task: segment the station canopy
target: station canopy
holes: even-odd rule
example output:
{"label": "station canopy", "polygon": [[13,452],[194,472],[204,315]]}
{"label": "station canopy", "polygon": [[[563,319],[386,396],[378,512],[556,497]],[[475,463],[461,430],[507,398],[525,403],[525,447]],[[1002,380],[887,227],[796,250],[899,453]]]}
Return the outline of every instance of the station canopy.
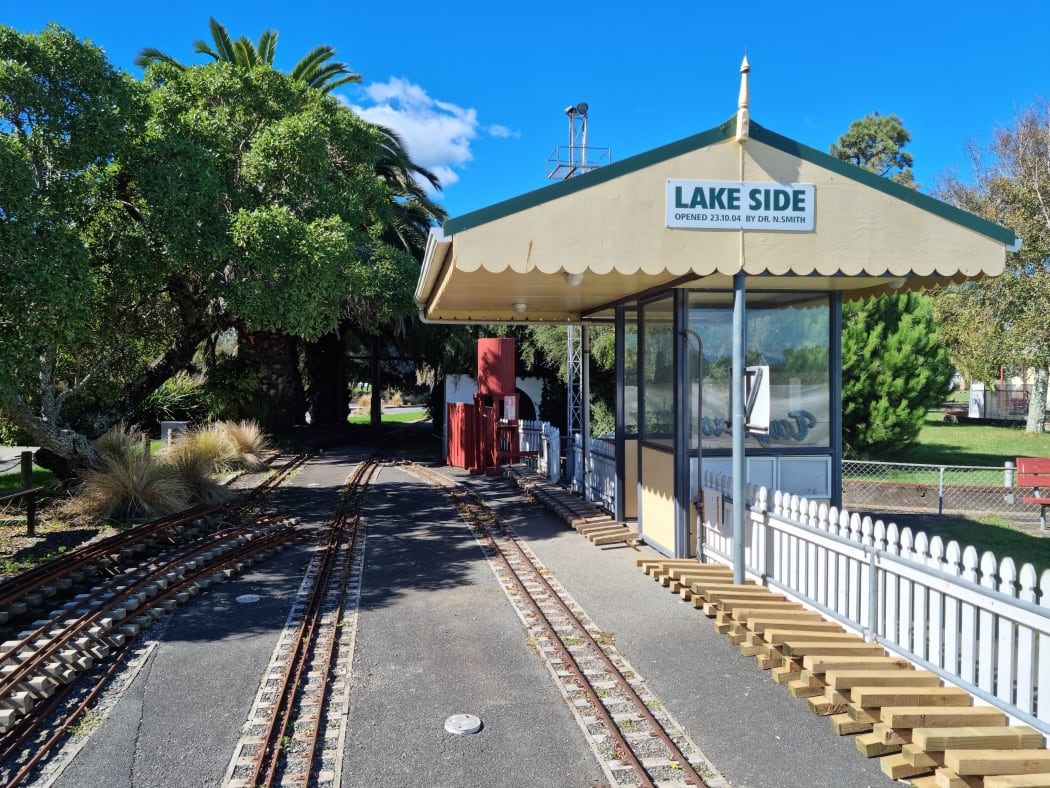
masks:
{"label": "station canopy", "polygon": [[841,291],[846,299],[903,290],[917,290],[1000,274],[1015,239],[1012,231],[734,116],[713,129],[453,219],[431,233],[415,295],[421,317],[428,322],[571,322],[609,317],[619,301],[674,286],[716,291],[732,290],[733,276],[743,270],[749,301],[765,291]]}

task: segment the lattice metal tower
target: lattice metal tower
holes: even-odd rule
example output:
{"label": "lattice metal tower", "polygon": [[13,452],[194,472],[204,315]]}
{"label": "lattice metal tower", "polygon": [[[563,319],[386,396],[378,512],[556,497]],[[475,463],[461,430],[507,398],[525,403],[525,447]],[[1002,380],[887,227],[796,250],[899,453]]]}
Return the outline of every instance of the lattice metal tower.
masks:
{"label": "lattice metal tower", "polygon": [[[609,148],[592,148],[587,145],[588,125],[588,105],[582,102],[564,109],[568,118],[569,146],[558,146],[548,159],[547,178],[563,180],[592,170],[608,162],[610,157]],[[583,441],[586,468],[586,448],[589,435],[589,411],[587,400],[589,393],[588,366],[589,360],[589,344],[586,327],[569,324],[568,328],[567,377],[568,391],[567,430],[571,442],[578,434]],[[573,473],[574,483],[579,474]]]}

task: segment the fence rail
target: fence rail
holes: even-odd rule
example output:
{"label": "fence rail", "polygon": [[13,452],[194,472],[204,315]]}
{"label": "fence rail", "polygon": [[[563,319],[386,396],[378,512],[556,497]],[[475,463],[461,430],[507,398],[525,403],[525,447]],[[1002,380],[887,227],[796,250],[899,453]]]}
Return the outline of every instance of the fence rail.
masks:
{"label": "fence rail", "polygon": [[[1050,609],[1043,603],[1050,598],[1050,569],[1040,577],[1030,563],[1018,568],[1010,556],[999,560],[994,554],[927,535],[778,492],[771,496],[764,489],[748,491],[753,498],[746,514],[745,559],[748,574],[803,601],[894,652],[904,656],[1045,733],[1050,731]],[[705,558],[732,563],[732,497],[728,477],[705,477],[705,520],[699,547]]]}
{"label": "fence rail", "polygon": [[915,512],[964,515],[1001,514],[1016,515],[1032,515],[1035,511],[1031,505],[1023,503],[1024,489],[1015,486],[1016,472],[1012,461],[1000,466],[967,466],[933,465],[844,460],[842,464],[842,505],[854,510],[876,510],[880,512],[905,513]]}
{"label": "fence rail", "polygon": [[[1015,486],[1016,474],[1013,461],[1000,466],[957,466],[844,460],[842,464],[842,505],[853,511],[893,514],[914,513],[966,516],[999,515],[1018,521],[1038,519],[1038,509],[1021,501],[1028,491]],[[602,439],[591,439],[589,449],[589,462],[586,475],[586,499],[615,512],[615,451],[613,445]],[[521,421],[520,426],[520,447],[523,452],[538,452],[539,458],[526,460],[531,466],[556,481],[562,476],[561,449],[552,447],[553,441],[562,439],[546,421]],[[585,479],[580,436],[565,438],[565,473],[573,490],[583,494]]]}

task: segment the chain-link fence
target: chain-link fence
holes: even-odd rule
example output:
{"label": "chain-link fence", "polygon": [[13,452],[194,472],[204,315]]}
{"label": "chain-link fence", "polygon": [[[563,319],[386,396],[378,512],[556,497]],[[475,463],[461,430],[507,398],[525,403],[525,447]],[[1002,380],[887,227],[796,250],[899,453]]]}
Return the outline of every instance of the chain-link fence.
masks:
{"label": "chain-link fence", "polygon": [[884,512],[969,515],[997,514],[1025,518],[1038,517],[1038,506],[1023,503],[1022,498],[1031,495],[1031,489],[1016,487],[1016,472],[1012,461],[1001,467],[927,465],[845,460],[843,464],[842,501],[844,508],[854,511],[874,510]]}

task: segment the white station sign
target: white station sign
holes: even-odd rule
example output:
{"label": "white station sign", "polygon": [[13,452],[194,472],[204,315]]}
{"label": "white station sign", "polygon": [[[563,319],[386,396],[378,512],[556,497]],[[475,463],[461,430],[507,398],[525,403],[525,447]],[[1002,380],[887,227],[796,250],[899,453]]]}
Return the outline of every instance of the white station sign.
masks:
{"label": "white station sign", "polygon": [[812,232],[814,228],[815,200],[815,186],[811,184],[760,182],[738,182],[668,179],[666,198],[666,226],[670,228],[699,229],[739,229],[777,231]]}

